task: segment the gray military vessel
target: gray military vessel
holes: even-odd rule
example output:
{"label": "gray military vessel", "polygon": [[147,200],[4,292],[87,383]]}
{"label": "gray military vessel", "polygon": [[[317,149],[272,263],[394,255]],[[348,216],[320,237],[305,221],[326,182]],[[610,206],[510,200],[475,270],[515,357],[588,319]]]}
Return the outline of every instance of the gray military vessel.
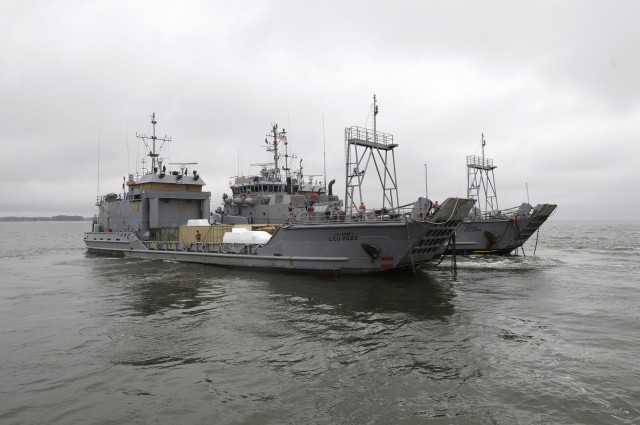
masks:
{"label": "gray military vessel", "polygon": [[556,210],[557,204],[539,204],[533,208],[527,201],[518,206],[506,209],[499,209],[494,172],[496,167],[491,159],[485,157],[484,150],[486,143],[483,133],[481,137],[482,156],[467,156],[467,197],[477,200],[476,204],[456,232],[454,248],[448,247],[447,253],[452,253],[454,249],[457,254],[484,254],[505,255],[521,249],[524,244]]}
{"label": "gray military vessel", "polygon": [[[153,135],[140,137],[150,144],[151,169],[139,176],[130,176],[123,186],[123,193],[100,196],[97,201],[98,213],[94,220],[93,231],[84,234],[85,245],[90,252],[115,254],[138,258],[170,260],[244,268],[306,272],[349,273],[371,273],[399,269],[415,268],[443,253],[447,243],[475,202],[469,198],[448,198],[434,214],[430,215],[431,202],[421,198],[409,205],[398,206],[394,171],[385,166],[385,173],[394,177],[392,187],[383,187],[385,202],[379,210],[357,209],[355,204],[366,168],[361,161],[376,150],[391,154],[397,146],[390,135],[358,127],[345,129],[345,142],[349,150],[347,154],[347,202],[342,210],[333,209],[328,193],[326,206],[321,199],[309,205],[315,208],[285,214],[287,219],[280,223],[225,223],[226,216],[211,216],[209,210],[210,193],[202,190],[204,182],[196,172],[189,174],[184,163],[179,170],[168,172],[156,149],[158,143],[167,140],[155,136],[155,113],[152,117]],[[291,184],[275,191],[275,195],[293,195]]]}
{"label": "gray military vessel", "polygon": [[311,216],[323,218],[327,214],[334,222],[342,211],[343,203],[338,196],[333,194],[332,188],[335,180],[330,181],[328,187],[322,181],[314,180],[317,175],[304,175],[301,159],[295,171],[293,162],[296,156],[289,154],[288,147],[287,133],[285,129],[279,130],[278,124],[272,124],[271,129],[265,140],[267,152],[272,153],[273,162],[251,165],[262,167],[258,173],[246,176],[235,176],[230,186],[230,197],[226,192],[222,196],[223,203],[212,215],[214,222],[233,224],[280,224]]}
{"label": "gray military vessel", "polygon": [[[203,191],[205,183],[195,169],[190,175],[187,167],[196,163],[176,163],[166,164],[160,154],[166,142],[172,141],[167,137],[156,137],[156,118],[154,112],[151,116],[152,135],[136,135],[144,142],[147,155],[151,160],[151,169],[143,168],[139,175],[129,174],[127,179],[123,178],[122,191],[118,193],[114,192],[98,197],[96,204],[98,212],[93,221],[93,230],[96,234],[129,233],[142,240],[152,240],[158,238],[163,229],[176,227],[194,219],[209,221],[211,193]],[[175,171],[167,171],[167,165],[177,167]],[[87,247],[97,248],[97,244],[92,245]]]}

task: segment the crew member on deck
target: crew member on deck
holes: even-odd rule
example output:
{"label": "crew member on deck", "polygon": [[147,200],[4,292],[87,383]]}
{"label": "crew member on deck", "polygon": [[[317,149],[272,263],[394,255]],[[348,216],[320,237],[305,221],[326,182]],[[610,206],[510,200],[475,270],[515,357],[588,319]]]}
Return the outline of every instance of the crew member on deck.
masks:
{"label": "crew member on deck", "polygon": [[201,234],[198,229],[197,231],[196,229],[196,232],[195,237],[196,241],[200,242],[201,240]]}
{"label": "crew member on deck", "polygon": [[436,212],[440,205],[437,200],[436,202],[432,205],[432,208],[428,215],[431,216]]}
{"label": "crew member on deck", "polygon": [[358,206],[358,210],[360,214],[360,215],[364,215],[366,208],[363,202],[362,201],[359,207]]}
{"label": "crew member on deck", "polygon": [[288,215],[285,220],[285,224],[289,224],[293,223],[294,215],[294,207],[292,203],[293,202],[289,202],[288,209]]}

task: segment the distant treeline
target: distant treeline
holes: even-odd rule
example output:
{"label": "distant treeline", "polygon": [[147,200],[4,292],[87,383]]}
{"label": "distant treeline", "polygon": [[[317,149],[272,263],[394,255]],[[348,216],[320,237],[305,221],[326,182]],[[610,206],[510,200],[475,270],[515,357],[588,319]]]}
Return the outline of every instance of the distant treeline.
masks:
{"label": "distant treeline", "polygon": [[0,221],[5,222],[9,222],[38,221],[82,221],[91,220],[91,218],[85,218],[81,216],[77,216],[57,215],[58,216],[44,217],[0,217]]}

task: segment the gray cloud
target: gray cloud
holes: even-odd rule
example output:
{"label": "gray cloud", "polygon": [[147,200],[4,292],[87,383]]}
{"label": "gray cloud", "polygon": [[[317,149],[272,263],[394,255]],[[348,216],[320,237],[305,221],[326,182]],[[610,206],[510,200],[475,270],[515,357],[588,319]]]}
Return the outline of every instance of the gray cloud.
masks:
{"label": "gray cloud", "polygon": [[[379,129],[394,134],[400,146],[396,153],[401,201],[407,202],[424,193],[424,163],[428,168],[430,197],[437,199],[466,193],[465,156],[476,153],[482,131],[488,140],[487,155],[495,159],[500,203],[504,208],[524,201],[528,184],[531,202],[556,202],[561,206],[555,218],[636,218],[640,200],[633,192],[640,173],[632,162],[638,155],[640,39],[635,21],[640,8],[635,2],[431,2],[257,2],[65,2],[25,1],[0,4],[0,124],[5,176],[0,183],[0,195],[13,201],[0,203],[0,215],[93,214],[98,185],[98,144],[100,148],[100,193],[119,190],[124,174],[135,171],[144,152],[134,134],[149,132],[149,113],[157,112],[160,133],[172,136],[169,152],[172,160],[195,161],[212,194],[214,207],[228,187],[229,176],[250,171],[248,164],[268,160],[261,145],[272,121],[289,130],[292,150],[303,159],[308,174],[322,174],[326,157],[328,178],[337,178],[337,190],[343,190],[344,126],[365,125],[373,92],[380,101]],[[606,210],[593,208],[601,200],[617,206]]]}

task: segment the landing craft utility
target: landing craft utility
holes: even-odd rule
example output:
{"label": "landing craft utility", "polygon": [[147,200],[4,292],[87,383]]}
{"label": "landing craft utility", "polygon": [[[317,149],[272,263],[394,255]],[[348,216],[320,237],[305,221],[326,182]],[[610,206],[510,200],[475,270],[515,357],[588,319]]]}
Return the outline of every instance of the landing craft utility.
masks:
{"label": "landing craft utility", "polygon": [[453,249],[448,249],[448,253],[455,249],[457,254],[482,254],[505,255],[521,249],[523,245],[540,227],[552,214],[558,207],[554,204],[540,204],[533,208],[528,202],[516,207],[501,210],[498,205],[497,191],[493,172],[496,167],[491,159],[485,157],[484,150],[486,143],[482,133],[482,156],[467,156],[467,196],[477,201],[475,206],[456,232],[455,245]]}
{"label": "landing craft utility", "polygon": [[[449,198],[430,216],[431,202],[421,198],[406,207],[397,206],[397,187],[395,197],[388,197],[379,210],[354,211],[356,190],[365,170],[347,154],[347,162],[354,171],[346,175],[348,203],[341,214],[318,214],[320,208],[309,209],[315,198],[297,193],[298,213],[284,213],[280,224],[256,225],[229,215],[211,216],[209,210],[210,193],[201,190],[205,183],[196,172],[188,174],[183,163],[179,171],[168,171],[156,147],[160,139],[155,136],[155,113],[152,117],[153,133],[151,137],[142,136],[143,140],[152,142],[149,154],[153,166],[138,176],[130,176],[122,193],[99,197],[96,205],[99,209],[93,224],[93,231],[85,234],[84,241],[89,251],[122,255],[137,258],[170,260],[254,269],[341,273],[371,273],[406,268],[415,268],[442,253],[448,240],[475,202],[469,199]],[[349,148],[392,151],[396,146],[391,135],[352,126],[345,131],[345,143]],[[274,173],[270,181],[274,198],[292,196],[292,186],[283,186]],[[210,217],[214,218],[215,224],[202,223]],[[300,210],[302,203],[307,204],[306,213]]]}

